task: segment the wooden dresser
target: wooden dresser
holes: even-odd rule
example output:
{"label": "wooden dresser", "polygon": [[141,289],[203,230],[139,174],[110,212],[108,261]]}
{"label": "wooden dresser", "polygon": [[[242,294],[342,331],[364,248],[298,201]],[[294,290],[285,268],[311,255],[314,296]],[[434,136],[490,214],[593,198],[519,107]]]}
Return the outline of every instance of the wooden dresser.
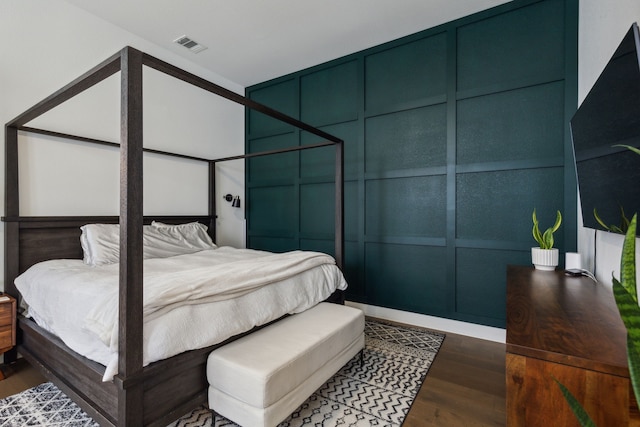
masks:
{"label": "wooden dresser", "polygon": [[621,320],[610,288],[585,277],[567,277],[563,271],[550,272],[538,271],[531,267],[507,266],[506,359],[507,421],[508,427],[527,426],[579,426],[553,377],[563,383],[581,403],[598,426],[615,426],[640,425],[640,418],[630,384],[626,353],[626,330]]}

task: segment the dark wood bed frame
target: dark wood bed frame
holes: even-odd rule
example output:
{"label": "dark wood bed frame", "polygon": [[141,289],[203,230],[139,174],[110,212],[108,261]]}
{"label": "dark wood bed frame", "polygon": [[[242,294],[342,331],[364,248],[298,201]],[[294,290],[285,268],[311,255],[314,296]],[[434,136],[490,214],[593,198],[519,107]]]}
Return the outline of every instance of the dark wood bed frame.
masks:
{"label": "dark wood bed frame", "polygon": [[[188,352],[142,367],[142,329],[143,262],[142,225],[153,220],[171,223],[197,221],[206,224],[215,240],[215,165],[220,162],[332,145],[336,146],[335,193],[335,256],[338,267],[343,268],[344,241],[343,184],[343,141],[311,126],[130,47],[126,47],[119,52],[34,106],[5,125],[5,256],[5,291],[19,298],[13,279],[37,262],[59,258],[82,258],[79,227],[87,223],[120,223],[119,326],[119,371],[113,382],[102,382],[104,367],[73,352],[61,340],[45,331],[30,319],[18,316],[18,347],[4,356],[10,362],[19,353],[59,387],[102,425],[137,426],[163,426],[207,401],[206,359],[210,351],[223,344]],[[318,136],[324,141],[317,144],[216,159],[206,159],[144,148],[142,134],[142,66],[147,66]],[[120,147],[120,216],[36,217],[20,217],[19,205],[18,164],[18,135],[20,131]],[[142,163],[143,151],[207,162],[209,166],[209,215],[193,216],[164,216],[144,217],[142,203]],[[121,143],[115,143],[28,127],[27,123],[119,71],[121,75]],[[342,292],[336,292],[330,299],[343,302]]]}

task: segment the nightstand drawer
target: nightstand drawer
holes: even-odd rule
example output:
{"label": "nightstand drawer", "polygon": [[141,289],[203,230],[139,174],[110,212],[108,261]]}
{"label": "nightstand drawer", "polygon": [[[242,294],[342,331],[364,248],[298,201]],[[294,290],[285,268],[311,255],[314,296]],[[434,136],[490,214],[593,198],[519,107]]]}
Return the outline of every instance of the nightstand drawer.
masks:
{"label": "nightstand drawer", "polygon": [[14,345],[13,340],[12,328],[11,325],[7,325],[9,326],[0,326],[0,349],[4,349],[12,347]]}
{"label": "nightstand drawer", "polygon": [[12,305],[11,303],[2,303],[4,304],[0,304],[0,326],[11,325],[13,320],[13,316]]}

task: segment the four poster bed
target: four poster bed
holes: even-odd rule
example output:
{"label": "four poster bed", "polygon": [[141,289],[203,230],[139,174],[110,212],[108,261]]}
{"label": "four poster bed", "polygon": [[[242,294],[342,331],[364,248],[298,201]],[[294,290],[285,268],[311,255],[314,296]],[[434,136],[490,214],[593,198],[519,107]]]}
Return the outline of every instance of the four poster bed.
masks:
{"label": "four poster bed", "polygon": [[[182,352],[165,359],[148,361],[143,346],[143,323],[146,331],[147,304],[143,290],[143,262],[147,272],[147,234],[162,232],[155,228],[187,223],[201,230],[206,230],[215,242],[215,167],[218,162],[333,145],[336,149],[335,190],[335,264],[339,270],[343,265],[344,242],[343,223],[343,144],[342,140],[130,47],[124,49],[5,125],[6,162],[5,169],[5,292],[20,298],[15,282],[19,276],[21,281],[47,260],[81,263],[87,256],[84,225],[92,224],[112,224],[110,233],[116,231],[116,262],[111,266],[118,284],[114,299],[115,329],[109,339],[115,342],[117,371],[112,381],[103,381],[106,367],[72,350],[46,326],[24,316],[18,318],[18,348],[4,355],[9,362],[19,353],[40,370],[102,425],[136,426],[140,425],[163,426],[207,401],[206,363],[208,354],[214,349],[255,329],[244,330],[218,343]],[[207,159],[143,148],[142,133],[142,66],[147,66],[318,136],[325,141],[318,144],[217,159]],[[22,217],[19,210],[18,161],[18,131],[120,147],[120,216],[48,217]],[[209,215],[191,216],[164,216],[144,217],[142,203],[142,161],[143,151],[206,162],[209,166]],[[114,74],[121,71],[121,140],[119,144],[28,127],[27,123],[60,104]],[[344,299],[341,290],[335,290],[327,300],[342,303]],[[63,276],[60,282],[71,287]],[[212,316],[209,321],[215,325],[216,319]]]}

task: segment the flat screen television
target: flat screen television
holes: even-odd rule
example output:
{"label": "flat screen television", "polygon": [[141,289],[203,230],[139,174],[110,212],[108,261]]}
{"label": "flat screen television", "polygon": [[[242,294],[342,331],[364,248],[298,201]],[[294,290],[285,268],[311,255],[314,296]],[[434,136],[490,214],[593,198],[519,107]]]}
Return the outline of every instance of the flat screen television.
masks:
{"label": "flat screen television", "polygon": [[594,216],[594,208],[605,224],[620,226],[622,222],[621,208],[629,219],[636,213],[640,214],[640,155],[617,145],[640,146],[640,37],[637,22],[630,29],[571,120],[571,129],[584,227],[588,228],[603,229]]}

